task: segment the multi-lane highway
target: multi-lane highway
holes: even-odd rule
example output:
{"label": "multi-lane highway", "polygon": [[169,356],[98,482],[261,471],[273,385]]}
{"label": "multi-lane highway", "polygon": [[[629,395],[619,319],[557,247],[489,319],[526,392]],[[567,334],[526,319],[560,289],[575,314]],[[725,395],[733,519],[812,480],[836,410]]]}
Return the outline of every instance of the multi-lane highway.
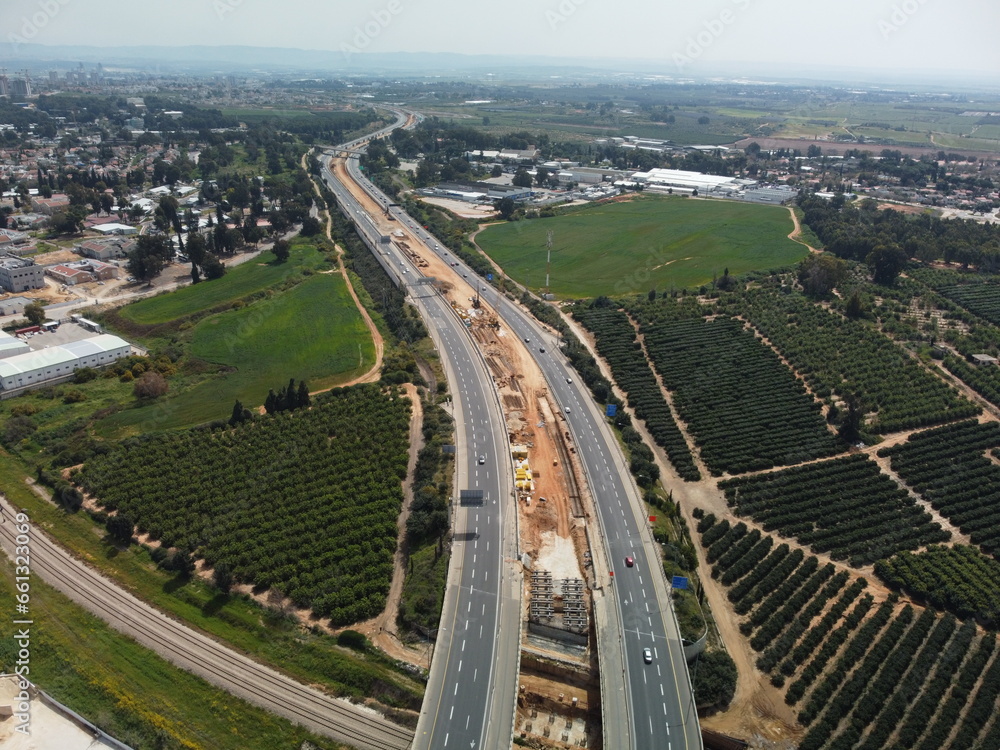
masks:
{"label": "multi-lane highway", "polygon": [[[327,163],[323,165],[323,176],[347,216],[354,219],[360,231],[377,250],[375,255],[399,282],[409,282],[410,298],[421,312],[440,353],[451,384],[457,435],[457,490],[480,495],[455,504],[453,557],[429,682],[414,742],[414,748],[469,748],[509,746],[512,735],[521,617],[521,582],[517,552],[516,517],[512,493],[513,481],[505,425],[490,372],[457,314],[432,286],[416,284],[417,270],[393,245],[378,245],[380,217],[372,204],[362,204],[335,176]],[[357,163],[349,159],[350,170],[357,170]]]}
{"label": "multi-lane highway", "polygon": [[[642,749],[702,748],[701,736],[677,623],[654,543],[649,535],[637,490],[628,475],[624,458],[601,411],[581,384],[573,378],[573,370],[558,350],[558,341],[518,305],[486,286],[486,300],[515,334],[526,341],[566,419],[577,445],[599,516],[609,563],[615,574],[607,585],[611,632],[620,634],[619,653],[601,655],[606,745]],[[429,250],[446,256],[439,242],[398,208],[391,208],[392,215]],[[389,203],[349,161],[348,172],[380,206]],[[455,270],[475,283],[485,285],[461,262]],[[647,664],[642,653],[648,648],[652,659]],[[625,557],[634,559],[634,567],[625,566]],[[442,747],[432,742],[426,747]]]}

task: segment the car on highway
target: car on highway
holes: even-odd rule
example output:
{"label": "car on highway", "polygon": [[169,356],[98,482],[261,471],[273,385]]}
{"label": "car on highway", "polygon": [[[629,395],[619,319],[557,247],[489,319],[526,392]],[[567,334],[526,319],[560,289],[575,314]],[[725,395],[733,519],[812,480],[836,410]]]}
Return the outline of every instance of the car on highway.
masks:
{"label": "car on highway", "polygon": [[643,659],[646,664],[651,664],[653,660],[651,649],[647,648],[643,648]]}
{"label": "car on highway", "polygon": [[566,408],[565,406],[565,413],[571,413],[571,409],[568,405]]}
{"label": "car on highway", "polygon": [[627,556],[625,559],[625,563],[627,567],[631,567],[630,568],[634,566],[634,560],[631,556]]}
{"label": "car on highway", "polygon": [[478,458],[478,464],[480,465],[484,465],[486,461],[486,457],[485,454],[481,454]]}
{"label": "car on highway", "polygon": [[566,379],[566,383],[568,384],[572,384],[572,379],[568,377]]}
{"label": "car on highway", "polygon": [[525,337],[524,339],[525,343],[530,343],[530,339],[529,337]]}
{"label": "car on highway", "polygon": [[540,353],[545,353],[545,349],[544,347],[540,347],[539,349]]}

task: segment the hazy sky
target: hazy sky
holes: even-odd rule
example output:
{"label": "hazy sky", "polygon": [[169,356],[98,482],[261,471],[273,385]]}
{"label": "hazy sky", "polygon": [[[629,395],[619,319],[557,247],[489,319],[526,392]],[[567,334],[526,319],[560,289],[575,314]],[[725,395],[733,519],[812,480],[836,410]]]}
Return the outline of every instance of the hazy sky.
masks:
{"label": "hazy sky", "polygon": [[307,0],[0,0],[0,31],[4,41],[29,41],[44,44],[142,45],[237,44],[340,51],[345,47],[372,52],[447,52],[648,59],[661,62],[665,73],[698,73],[700,68],[741,62],[786,65],[791,76],[801,64],[896,70],[972,71],[1000,77],[1000,4],[994,0],[669,0],[352,0],[346,2]]}

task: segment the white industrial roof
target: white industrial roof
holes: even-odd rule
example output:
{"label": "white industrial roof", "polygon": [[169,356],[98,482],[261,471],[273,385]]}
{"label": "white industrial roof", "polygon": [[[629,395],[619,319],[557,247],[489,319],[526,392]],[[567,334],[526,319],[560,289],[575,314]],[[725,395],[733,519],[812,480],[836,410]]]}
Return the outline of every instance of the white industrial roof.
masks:
{"label": "white industrial roof", "polygon": [[632,179],[651,184],[660,184],[679,187],[713,189],[725,184],[734,183],[736,178],[723,176],[711,175],[685,170],[655,168],[647,172],[637,172],[632,175]]}
{"label": "white industrial roof", "polygon": [[4,359],[0,359],[0,378],[10,377],[47,367],[70,363],[76,360],[78,356],[60,347],[50,347],[50,348],[29,352]]}
{"label": "white industrial roof", "polygon": [[100,225],[95,225],[92,229],[103,234],[107,234],[122,231],[135,231],[135,227],[119,223],[112,222]]}
{"label": "white industrial roof", "polygon": [[128,342],[116,336],[108,334],[101,334],[101,335],[64,344],[60,347],[79,357],[86,356],[93,354],[110,351],[119,348],[129,346]]}
{"label": "white industrial roof", "polygon": [[7,351],[19,349],[24,349],[28,347],[27,343],[5,333],[0,338],[0,351]]}
{"label": "white industrial roof", "polygon": [[0,378],[9,377],[47,367],[70,363],[81,357],[102,352],[110,351],[130,344],[119,337],[108,334],[103,334],[98,336],[13,356],[0,360]]}

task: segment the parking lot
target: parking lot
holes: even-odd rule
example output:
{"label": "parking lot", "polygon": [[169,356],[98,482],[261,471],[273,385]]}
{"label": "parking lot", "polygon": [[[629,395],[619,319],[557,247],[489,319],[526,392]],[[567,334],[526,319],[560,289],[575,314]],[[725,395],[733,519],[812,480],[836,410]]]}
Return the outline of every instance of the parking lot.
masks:
{"label": "parking lot", "polygon": [[63,323],[54,331],[29,335],[23,339],[32,350],[38,350],[88,338],[98,335],[97,333],[74,323]]}

